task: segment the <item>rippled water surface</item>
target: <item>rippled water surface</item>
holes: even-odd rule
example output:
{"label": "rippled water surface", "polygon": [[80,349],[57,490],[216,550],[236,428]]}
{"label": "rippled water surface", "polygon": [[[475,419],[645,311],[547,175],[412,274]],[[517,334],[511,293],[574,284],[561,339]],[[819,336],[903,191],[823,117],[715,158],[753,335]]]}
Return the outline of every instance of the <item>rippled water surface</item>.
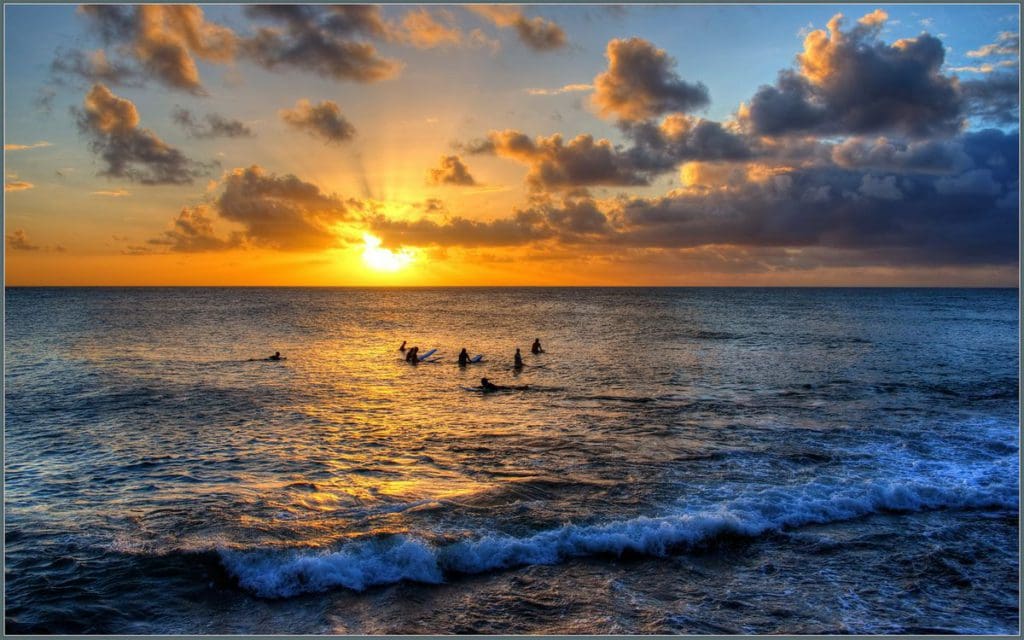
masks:
{"label": "rippled water surface", "polygon": [[[109,633],[1016,633],[1018,628],[1018,294],[1016,290],[726,289],[9,289],[6,293],[6,627],[8,632]],[[411,366],[396,351],[402,340],[436,352],[434,361]],[[481,376],[523,389],[484,394],[474,389]],[[454,360],[463,345],[484,361],[460,370]],[[514,348],[523,348],[526,368],[512,370]],[[528,353],[537,336],[548,352]],[[287,360],[253,361],[275,351]]]}

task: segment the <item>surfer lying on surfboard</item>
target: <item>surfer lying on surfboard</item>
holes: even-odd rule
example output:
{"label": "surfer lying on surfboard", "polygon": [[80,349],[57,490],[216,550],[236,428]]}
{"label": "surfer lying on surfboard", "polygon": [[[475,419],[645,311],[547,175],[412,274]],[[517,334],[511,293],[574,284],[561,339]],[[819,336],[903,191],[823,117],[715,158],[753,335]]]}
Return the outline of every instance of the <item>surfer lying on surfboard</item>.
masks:
{"label": "surfer lying on surfboard", "polygon": [[525,390],[529,388],[528,386],[511,386],[495,385],[485,377],[481,378],[480,389],[486,392],[490,391],[513,390]]}

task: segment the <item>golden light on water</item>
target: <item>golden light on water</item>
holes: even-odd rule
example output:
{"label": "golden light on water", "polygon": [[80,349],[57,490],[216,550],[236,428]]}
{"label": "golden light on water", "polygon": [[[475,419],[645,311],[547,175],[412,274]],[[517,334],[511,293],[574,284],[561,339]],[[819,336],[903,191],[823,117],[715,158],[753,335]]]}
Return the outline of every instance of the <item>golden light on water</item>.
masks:
{"label": "golden light on water", "polygon": [[365,246],[362,256],[367,266],[376,271],[385,272],[397,272],[412,263],[414,259],[413,253],[406,249],[397,252],[381,247],[382,240],[370,234],[363,234]]}

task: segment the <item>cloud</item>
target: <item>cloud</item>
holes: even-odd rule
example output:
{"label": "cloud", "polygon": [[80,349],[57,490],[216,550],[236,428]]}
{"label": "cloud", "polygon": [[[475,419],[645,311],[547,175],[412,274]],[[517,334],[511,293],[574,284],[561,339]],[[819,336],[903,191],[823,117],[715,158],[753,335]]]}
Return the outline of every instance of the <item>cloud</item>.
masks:
{"label": "cloud", "polygon": [[[230,28],[207,21],[201,8],[195,5],[149,5],[129,6],[107,5],[81,5],[78,10],[90,19],[105,41],[122,45],[122,50],[135,59],[145,71],[166,86],[199,95],[205,95],[195,58],[212,63],[226,63],[234,60],[240,40]],[[94,64],[77,70],[87,72],[96,68]],[[103,78],[83,76],[94,82]]]}
{"label": "cloud", "polygon": [[171,114],[175,123],[183,127],[190,137],[204,139],[224,137],[228,138],[249,137],[254,136],[253,132],[241,121],[227,118],[215,113],[207,114],[204,119],[205,123],[200,122],[190,111],[178,105]]}
{"label": "cloud", "polygon": [[477,184],[466,166],[457,155],[441,156],[440,168],[431,169],[428,174],[428,179],[431,184],[442,185],[472,186]]}
{"label": "cloud", "polygon": [[226,250],[238,247],[242,240],[242,233],[234,232],[225,239],[218,238],[214,231],[213,222],[209,215],[208,207],[204,205],[194,207],[185,207],[173,221],[171,229],[164,232],[161,236],[148,241],[150,245],[166,246],[169,251],[188,253],[195,253]]}
{"label": "cloud", "polygon": [[561,134],[532,139],[525,134],[514,130],[491,131],[487,140],[469,144],[467,150],[471,153],[490,153],[526,164],[530,168],[526,179],[529,186],[534,190],[563,189],[597,185],[614,186],[635,186],[648,184],[648,176],[642,171],[633,166],[630,158],[617,149],[606,139],[595,140],[592,135],[582,134],[564,143]]}
{"label": "cloud", "polygon": [[831,150],[831,159],[838,166],[851,169],[856,168],[879,171],[929,173],[944,174],[964,169],[972,163],[960,142],[947,140],[900,141],[882,137],[871,139],[851,137],[833,146]]}
{"label": "cloud", "polygon": [[404,42],[420,49],[427,49],[448,46],[458,46],[463,43],[464,37],[457,25],[454,15],[448,10],[438,10],[432,13],[425,8],[419,8],[407,12],[403,17],[401,25],[400,39]]}
{"label": "cloud", "polygon": [[838,14],[829,21],[827,30],[815,30],[805,38],[803,51],[798,56],[799,70],[781,70],[775,85],[761,87],[740,111],[740,118],[756,134],[774,136],[800,133],[835,134],[895,133],[916,137],[956,133],[961,127],[964,106],[955,79],[941,75],[945,52],[941,41],[927,34],[889,44],[876,40],[886,17],[884,12],[876,11],[861,19],[851,30],[842,30],[842,15]]}
{"label": "cloud", "polygon": [[534,212],[518,212],[510,218],[491,221],[478,221],[457,217],[441,223],[426,219],[412,220],[390,220],[380,215],[370,221],[371,231],[379,236],[389,245],[403,245],[424,246],[431,245],[472,247],[479,246],[501,246],[522,245],[549,237],[553,234],[545,224],[542,216]]}
{"label": "cloud", "polygon": [[902,200],[904,195],[897,185],[895,176],[882,176],[864,175],[861,182],[858,192],[865,196],[887,200]]}
{"label": "cloud", "polygon": [[999,33],[995,42],[967,52],[966,56],[972,58],[983,58],[1003,56],[1011,56],[1019,60],[1020,48],[1020,38],[1019,33],[1005,31]]}
{"label": "cloud", "polygon": [[69,76],[84,80],[87,84],[102,83],[110,86],[125,87],[142,87],[145,83],[145,75],[135,66],[118,61],[110,61],[102,48],[89,53],[78,50],[68,50],[58,49],[54,59],[51,63],[51,71],[58,76]]}
{"label": "cloud", "polygon": [[967,107],[967,112],[980,120],[1000,125],[1016,125],[1019,121],[1020,94],[1019,89],[1019,75],[1015,73],[1000,72],[992,74],[982,79],[961,81],[959,85]]}
{"label": "cloud", "polygon": [[4,150],[7,151],[30,150],[39,148],[43,148],[52,146],[52,143],[45,141],[41,141],[27,145],[17,144],[4,144]]}
{"label": "cloud", "polygon": [[[1013,265],[1020,258],[1017,250],[1018,134],[993,129],[962,134],[935,149],[920,142],[898,142],[886,139],[847,145],[838,154],[848,166],[827,164],[827,156],[819,163],[801,167],[762,164],[759,160],[690,163],[684,166],[684,188],[657,197],[622,197],[602,203],[582,194],[564,198],[559,205],[546,201],[484,224],[456,218],[446,222],[373,220],[373,227],[387,242],[412,245],[469,246],[507,246],[539,243],[572,244],[608,255],[625,249],[708,250],[752,260],[766,269],[808,269],[821,266],[872,267]],[[898,168],[897,174],[879,174],[879,165]]]}
{"label": "cloud", "polygon": [[367,5],[344,5],[328,6],[306,5],[253,5],[245,9],[250,16],[274,23],[275,27],[258,29],[255,35],[243,41],[241,47],[247,56],[265,68],[275,70],[281,67],[291,67],[312,72],[336,80],[348,80],[366,83],[379,81],[395,76],[402,67],[398,61],[380,57],[372,44],[352,39],[357,36],[385,39],[391,31],[380,16],[379,7]]}
{"label": "cloud", "polygon": [[282,120],[295,129],[303,131],[328,143],[341,143],[352,139],[356,133],[355,127],[342,116],[340,107],[334,102],[327,99],[313,106],[307,99],[299,99],[293,109],[283,109],[279,111]]}
{"label": "cloud", "polygon": [[709,105],[708,88],[701,83],[691,84],[681,80],[672,68],[676,63],[665,51],[656,48],[646,40],[636,37],[626,40],[614,39],[607,44],[608,69],[594,78],[595,91],[591,99],[602,115],[617,117],[622,120],[633,121],[654,117],[671,111],[688,112]]}
{"label": "cloud", "polygon": [[533,88],[526,89],[526,93],[530,95],[541,96],[557,95],[574,92],[590,91],[594,89],[594,85],[577,83],[578,84],[568,84],[555,89]]}
{"label": "cloud", "polygon": [[550,51],[564,47],[567,43],[567,39],[563,30],[557,23],[540,17],[527,18],[519,7],[505,5],[470,5],[465,7],[486,19],[499,28],[514,28],[520,41],[535,51]]}
{"label": "cloud", "polygon": [[111,197],[116,198],[130,196],[130,192],[124,189],[118,189],[116,190],[102,190],[91,192],[91,195],[99,196],[104,197]]}
{"label": "cloud", "polygon": [[41,249],[41,247],[30,243],[24,230],[20,229],[16,229],[11,233],[6,235],[7,245],[8,249],[19,251],[36,251]]}
{"label": "cloud", "polygon": [[319,188],[292,175],[279,176],[267,173],[260,167],[255,165],[244,169],[236,169],[224,177],[224,191],[216,201],[216,210],[221,218],[243,225],[245,239],[252,243],[287,250],[309,250],[330,248],[338,243],[333,227],[336,223],[350,219],[349,207],[335,196],[322,193]]}
{"label": "cloud", "polygon": [[33,189],[35,185],[29,182],[23,181],[11,181],[5,182],[4,189],[5,192],[13,192]]}
{"label": "cloud", "polygon": [[712,161],[719,160],[744,160],[754,155],[751,142],[741,135],[728,131],[721,123],[682,114],[670,114],[659,123],[648,121],[635,122],[621,121],[620,126],[624,133],[634,141],[635,146],[625,153],[637,170],[656,171],[670,170],[682,162],[694,160]]}
{"label": "cloud", "polygon": [[139,116],[135,106],[130,100],[116,96],[104,85],[96,84],[85,97],[82,109],[73,108],[80,131],[91,138],[91,150],[102,158],[106,165],[99,175],[128,179],[146,185],[169,184],[191,184],[196,177],[207,174],[211,166],[198,163],[188,158],[179,150],[169,145],[158,137],[151,130],[139,127]]}

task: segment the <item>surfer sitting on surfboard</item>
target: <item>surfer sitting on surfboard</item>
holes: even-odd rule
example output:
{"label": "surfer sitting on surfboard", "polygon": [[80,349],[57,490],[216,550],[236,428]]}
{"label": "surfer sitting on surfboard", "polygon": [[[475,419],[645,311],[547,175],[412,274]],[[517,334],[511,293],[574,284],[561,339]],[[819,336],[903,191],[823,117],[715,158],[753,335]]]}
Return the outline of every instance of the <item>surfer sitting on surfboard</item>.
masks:
{"label": "surfer sitting on surfboard", "polygon": [[466,349],[467,348],[463,348],[460,353],[458,357],[458,366],[465,366],[469,364],[470,358]]}
{"label": "surfer sitting on surfboard", "polygon": [[407,362],[414,364],[418,363],[419,360],[418,355],[418,346],[412,346],[407,352],[405,358]]}
{"label": "surfer sitting on surfboard", "polygon": [[521,354],[519,348],[517,348],[514,358],[514,369],[520,369],[524,367]]}
{"label": "surfer sitting on surfboard", "polygon": [[536,338],[531,348],[531,352],[536,355],[536,354],[545,353],[541,346],[539,338]]}

